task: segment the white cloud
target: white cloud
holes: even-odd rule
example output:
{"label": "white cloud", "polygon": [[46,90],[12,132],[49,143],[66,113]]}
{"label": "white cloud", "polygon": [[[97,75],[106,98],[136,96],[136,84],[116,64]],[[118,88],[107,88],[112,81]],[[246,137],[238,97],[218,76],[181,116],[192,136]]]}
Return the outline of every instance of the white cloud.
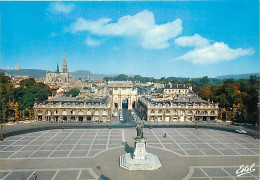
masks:
{"label": "white cloud", "polygon": [[93,39],[89,37],[86,39],[86,44],[89,46],[98,46],[102,43],[100,41]]}
{"label": "white cloud", "polygon": [[226,44],[222,42],[215,42],[214,44],[195,49],[188,52],[182,56],[181,56],[175,59],[178,60],[184,60],[189,61],[195,64],[211,64],[216,63],[220,61],[227,61],[235,59],[242,56],[248,55],[252,55],[254,52],[252,48],[246,49],[239,48],[237,49],[232,49]]}
{"label": "white cloud", "polygon": [[133,16],[127,15],[119,18],[117,22],[111,23],[112,19],[107,18],[103,18],[96,21],[87,20],[82,18],[77,19],[77,21],[71,25],[71,32],[75,33],[81,31],[86,31],[92,34],[102,36],[113,36],[130,37],[134,37],[144,49],[163,49],[169,47],[169,40],[179,35],[182,31],[182,19],[177,19],[171,22],[165,24],[157,25],[155,22],[153,13],[149,11],[145,10]]}
{"label": "white cloud", "polygon": [[74,4],[70,3],[68,4],[67,2],[66,4],[62,2],[53,2],[52,4],[51,2],[48,8],[48,11],[52,13],[53,14],[69,14],[76,6]]}
{"label": "white cloud", "polygon": [[201,47],[208,46],[210,43],[208,39],[204,38],[197,34],[196,34],[192,36],[186,36],[180,37],[176,39],[175,40],[175,44],[182,47],[197,47],[195,48]]}

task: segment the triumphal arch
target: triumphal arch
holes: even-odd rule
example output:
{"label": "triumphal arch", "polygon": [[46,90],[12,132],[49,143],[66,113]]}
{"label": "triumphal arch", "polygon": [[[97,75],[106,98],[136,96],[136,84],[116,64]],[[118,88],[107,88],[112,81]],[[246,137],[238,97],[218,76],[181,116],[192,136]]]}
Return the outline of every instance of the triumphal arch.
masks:
{"label": "triumphal arch", "polygon": [[108,83],[108,87],[110,90],[110,94],[112,98],[112,109],[116,108],[118,109],[122,109],[124,104],[128,109],[130,109],[135,108],[138,97],[137,88],[134,88],[133,83],[132,81],[109,81]]}

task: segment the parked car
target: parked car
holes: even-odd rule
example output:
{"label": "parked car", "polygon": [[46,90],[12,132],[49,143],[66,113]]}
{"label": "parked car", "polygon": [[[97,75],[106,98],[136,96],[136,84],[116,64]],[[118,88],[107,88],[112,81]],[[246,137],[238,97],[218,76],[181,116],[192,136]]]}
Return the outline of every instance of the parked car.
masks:
{"label": "parked car", "polygon": [[118,113],[117,112],[113,112],[112,116],[115,117],[119,116],[118,115]]}
{"label": "parked car", "polygon": [[242,129],[237,129],[239,130],[234,130],[238,133],[243,134],[247,134],[247,132]]}
{"label": "parked car", "polygon": [[120,122],[123,122],[123,116],[120,116],[119,118]]}

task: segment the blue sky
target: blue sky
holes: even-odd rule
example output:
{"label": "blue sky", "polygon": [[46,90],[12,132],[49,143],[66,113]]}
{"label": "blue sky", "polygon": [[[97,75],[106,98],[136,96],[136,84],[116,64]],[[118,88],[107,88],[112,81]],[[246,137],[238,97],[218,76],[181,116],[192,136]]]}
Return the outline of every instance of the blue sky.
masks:
{"label": "blue sky", "polygon": [[118,74],[122,73],[135,75],[150,76],[158,78],[174,76],[183,77],[200,77],[205,75],[212,77],[220,75],[250,73],[259,72],[259,1],[199,1],[161,2],[0,2],[1,22],[0,53],[0,69],[7,66],[14,67],[18,60],[22,69],[45,69],[55,71],[57,61],[61,66],[64,50],[66,54],[69,71],[82,70],[89,70],[95,73],[112,74]]}

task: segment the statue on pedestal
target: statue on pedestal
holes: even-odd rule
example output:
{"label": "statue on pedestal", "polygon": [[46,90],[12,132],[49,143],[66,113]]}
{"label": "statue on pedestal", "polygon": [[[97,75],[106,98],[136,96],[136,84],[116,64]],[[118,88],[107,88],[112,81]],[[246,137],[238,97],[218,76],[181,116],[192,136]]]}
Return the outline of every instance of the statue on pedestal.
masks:
{"label": "statue on pedestal", "polygon": [[143,133],[143,129],[144,125],[145,124],[141,123],[136,126],[137,135],[135,139],[135,149],[133,153],[134,154],[128,153],[120,156],[120,167],[130,170],[155,170],[161,167],[162,166],[157,156],[150,153],[147,153],[146,148],[146,138],[144,138]]}
{"label": "statue on pedestal", "polygon": [[141,123],[139,123],[136,127],[137,133],[137,137],[136,138],[138,139],[143,138],[143,128],[145,126]]}

